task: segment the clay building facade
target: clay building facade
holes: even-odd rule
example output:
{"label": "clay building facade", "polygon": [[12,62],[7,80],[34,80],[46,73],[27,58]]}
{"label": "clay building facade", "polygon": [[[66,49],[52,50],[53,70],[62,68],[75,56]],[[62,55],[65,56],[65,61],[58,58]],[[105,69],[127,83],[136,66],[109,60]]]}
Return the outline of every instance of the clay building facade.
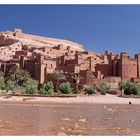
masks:
{"label": "clay building facade", "polygon": [[[40,46],[29,44],[25,44],[21,42],[15,42],[15,44],[10,46],[11,47],[0,48],[0,54],[5,54],[3,53],[7,50],[9,53],[9,55],[6,54],[6,58],[0,59],[0,71],[3,71],[6,75],[11,67],[14,65],[16,65],[28,71],[34,79],[35,79],[40,83],[50,80],[48,75],[56,70],[63,71],[66,75],[70,75],[68,76],[69,81],[73,81],[70,79],[71,75],[75,74],[79,74],[84,78],[81,80],[81,84],[84,85],[94,83],[99,83],[102,79],[106,79],[108,81],[113,82],[121,80],[132,80],[135,82],[139,82],[140,76],[140,54],[136,54],[134,58],[130,58],[127,53],[123,52],[119,55],[115,55],[108,51],[105,51],[105,53],[101,55],[98,54],[94,52],[88,51],[72,49],[74,48],[73,44],[69,45],[59,44],[55,45],[52,47]],[[17,29],[13,34],[14,37],[22,37],[22,39],[26,39],[27,37],[35,40],[40,37],[36,36],[35,37],[34,39],[32,35],[27,35],[22,33],[22,31]],[[2,44],[6,45],[6,44],[3,40]],[[11,38],[9,42],[12,42]],[[13,45],[14,51],[12,48]],[[53,39],[50,41],[54,41]]]}
{"label": "clay building facade", "polygon": [[120,56],[118,55],[115,56],[110,53],[105,52],[105,54],[99,57],[97,57],[96,53],[81,52],[73,51],[71,52],[69,46],[68,48],[63,50],[63,48],[59,46],[54,48],[49,49],[45,48],[37,50],[38,49],[27,50],[23,49],[15,52],[15,55],[13,55],[13,59],[9,60],[10,61],[1,62],[1,71],[2,71],[6,74],[13,65],[17,65],[22,68],[27,70],[31,75],[32,77],[41,83],[47,81],[47,74],[52,73],[56,70],[62,71],[65,73],[71,73],[80,74],[84,79],[85,80],[80,83],[85,84],[91,83],[96,79],[102,79],[109,76],[112,77],[112,76],[117,77],[121,77],[122,80],[128,80],[135,79],[140,77],[140,54],[135,55],[135,58],[130,58],[127,53],[121,53]]}

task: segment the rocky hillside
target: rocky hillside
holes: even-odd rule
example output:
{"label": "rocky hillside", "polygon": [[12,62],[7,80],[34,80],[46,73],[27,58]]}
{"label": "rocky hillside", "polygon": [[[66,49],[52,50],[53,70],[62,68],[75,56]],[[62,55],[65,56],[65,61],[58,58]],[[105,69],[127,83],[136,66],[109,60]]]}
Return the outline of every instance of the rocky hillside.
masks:
{"label": "rocky hillside", "polygon": [[28,47],[31,48],[50,47],[54,47],[60,45],[60,44],[67,48],[67,46],[71,46],[71,49],[74,50],[79,51],[83,51],[83,49],[82,45],[75,43],[71,41],[59,39],[44,37],[33,35],[23,33],[21,29],[15,29],[15,31],[0,32],[0,61],[6,61],[12,59],[12,58],[15,53],[15,51],[20,51],[25,44],[27,48]]}
{"label": "rocky hillside", "polygon": [[59,39],[44,37],[33,35],[23,33],[22,30],[18,29],[14,29],[16,30],[13,32],[10,31],[6,32],[0,32],[0,46],[8,46],[12,45],[16,43],[20,43],[20,44],[29,46],[32,47],[30,46],[37,47],[53,47],[58,45],[61,44],[65,47],[70,46],[71,46],[73,50],[83,51],[83,49],[82,45],[75,43],[71,41]]}

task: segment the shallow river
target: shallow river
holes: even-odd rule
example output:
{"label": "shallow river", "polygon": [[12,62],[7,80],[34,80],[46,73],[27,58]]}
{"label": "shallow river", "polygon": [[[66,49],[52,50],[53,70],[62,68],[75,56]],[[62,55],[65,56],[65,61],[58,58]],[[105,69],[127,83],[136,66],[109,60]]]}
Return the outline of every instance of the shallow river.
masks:
{"label": "shallow river", "polygon": [[58,104],[48,104],[26,103],[0,103],[0,135],[140,135],[140,105],[100,105],[96,104],[91,105],[85,104],[73,104],[68,105]]}

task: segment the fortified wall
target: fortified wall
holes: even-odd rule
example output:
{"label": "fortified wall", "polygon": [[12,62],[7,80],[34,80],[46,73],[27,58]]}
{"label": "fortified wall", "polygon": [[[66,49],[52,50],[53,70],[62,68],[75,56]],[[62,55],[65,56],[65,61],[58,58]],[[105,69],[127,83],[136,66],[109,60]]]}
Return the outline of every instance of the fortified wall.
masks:
{"label": "fortified wall", "polygon": [[[108,83],[117,83],[122,80],[131,80],[135,82],[140,82],[140,54],[136,54],[134,58],[130,58],[127,53],[123,52],[121,54],[115,55],[108,51],[106,51],[101,55],[94,52],[82,50],[79,44],[68,41],[57,41],[57,43],[54,43],[57,39],[49,39],[49,42],[45,37],[41,37],[32,35],[24,34],[21,29],[16,29],[14,33],[1,33],[0,38],[0,55],[1,53],[0,62],[0,70],[6,75],[12,66],[16,65],[19,67],[28,71],[34,79],[35,79],[40,83],[47,82],[45,81],[51,80],[49,74],[57,70],[62,71],[67,75],[69,81],[74,82],[71,75],[77,74],[81,75],[83,78],[80,83],[82,85],[94,84],[99,85],[104,78]],[[6,40],[17,40],[12,42],[6,42]],[[47,47],[47,43],[49,44],[53,44],[51,47]],[[27,44],[25,40],[25,39],[27,39]],[[40,47],[39,43],[42,43]],[[63,44],[58,44],[61,42]],[[53,42],[50,43],[50,40]]]}
{"label": "fortified wall", "polygon": [[127,53],[121,53],[121,61],[120,59],[121,67],[120,69],[122,80],[131,80],[133,78],[140,78],[140,54],[136,54],[135,57],[136,58],[130,58]]}

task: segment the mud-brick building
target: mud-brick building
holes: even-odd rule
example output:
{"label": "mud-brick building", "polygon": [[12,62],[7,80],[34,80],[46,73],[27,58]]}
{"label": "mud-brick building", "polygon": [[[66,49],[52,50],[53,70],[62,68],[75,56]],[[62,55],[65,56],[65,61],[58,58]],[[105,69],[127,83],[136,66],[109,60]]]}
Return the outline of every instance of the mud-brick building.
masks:
{"label": "mud-brick building", "polygon": [[126,52],[122,52],[120,55],[112,56],[112,53],[108,54],[109,58],[108,56],[108,63],[98,64],[96,66],[96,71],[100,71],[104,76],[104,77],[109,76],[114,76],[121,77],[121,80],[133,80],[133,81],[137,79],[137,82],[140,77],[140,54],[136,54],[134,58],[131,58]]}
{"label": "mud-brick building", "polygon": [[85,51],[81,45],[70,41],[38,36],[26,34],[22,32],[23,31],[17,28],[14,32],[0,32],[0,70],[6,75],[11,67],[15,65],[28,71],[34,79],[41,83],[50,80],[48,75],[56,70],[63,71],[68,77],[68,81],[73,82],[71,78],[73,74],[79,74],[84,78],[80,81],[82,85],[91,84],[95,84],[99,83],[104,79],[109,83],[117,83],[121,80],[131,80],[135,82],[140,82],[140,54],[136,54],[134,58],[129,57],[127,53],[123,52],[118,55],[115,55],[108,51],[103,54],[98,54],[94,52],[89,51]]}
{"label": "mud-brick building", "polygon": [[[99,80],[105,79],[108,81],[120,81],[117,79],[124,80],[132,80],[135,82],[139,82],[140,76],[140,54],[136,54],[134,58],[130,58],[127,53],[122,52],[120,55],[113,55],[113,54],[106,51],[103,55],[97,55],[96,53],[92,52],[87,52],[85,51],[81,52],[75,51],[75,52],[70,50],[70,47],[63,49],[63,47],[59,45],[59,46],[52,48],[32,49],[28,50],[23,47],[23,49],[15,52],[15,56],[14,54],[12,59],[8,61],[1,61],[0,68],[0,70],[7,74],[9,70],[13,65],[17,65],[17,66],[27,70],[31,75],[32,77],[41,83],[42,83],[48,80],[48,74],[52,73],[56,70],[59,70],[65,72],[63,73],[72,74],[80,74],[83,78],[83,80],[81,80],[81,84],[90,84],[99,82],[100,81],[96,79],[101,79]],[[115,80],[110,80],[113,79]]]}
{"label": "mud-brick building", "polygon": [[120,66],[121,66],[119,70],[120,70],[120,74],[122,78],[122,80],[127,80],[134,79],[132,80],[140,78],[140,54],[136,54],[134,58],[130,58],[127,53],[121,53],[121,59],[119,60]]}

